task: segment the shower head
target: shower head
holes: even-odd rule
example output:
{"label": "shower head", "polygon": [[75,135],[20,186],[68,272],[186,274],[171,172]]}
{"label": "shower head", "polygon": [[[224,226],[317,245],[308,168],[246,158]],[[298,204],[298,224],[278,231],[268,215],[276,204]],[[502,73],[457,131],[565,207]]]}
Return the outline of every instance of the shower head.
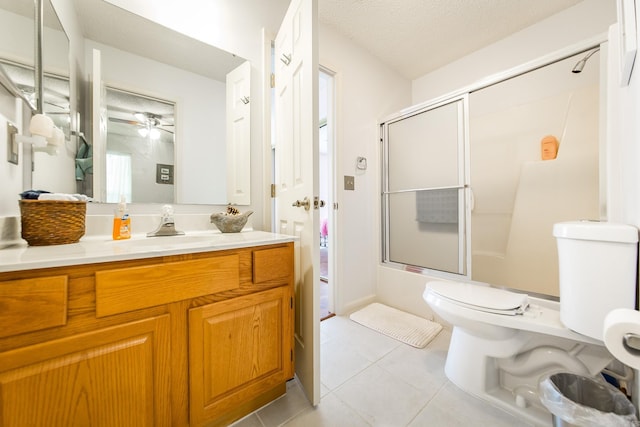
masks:
{"label": "shower head", "polygon": [[581,73],[588,59],[594,54],[600,50],[600,48],[598,47],[588,53],[585,57],[578,61],[572,70],[572,73]]}
{"label": "shower head", "polygon": [[581,73],[586,63],[586,61],[585,59],[581,59],[574,67],[572,70],[572,73]]}

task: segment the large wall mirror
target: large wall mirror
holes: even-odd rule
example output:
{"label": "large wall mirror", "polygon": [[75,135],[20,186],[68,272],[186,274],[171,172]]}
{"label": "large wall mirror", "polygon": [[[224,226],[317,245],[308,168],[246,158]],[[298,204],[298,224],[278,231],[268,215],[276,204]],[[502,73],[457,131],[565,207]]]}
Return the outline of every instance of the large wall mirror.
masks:
{"label": "large wall mirror", "polygon": [[36,7],[33,0],[0,0],[0,26],[1,30],[0,45],[0,68],[20,92],[24,100],[33,110],[37,110],[37,102],[35,98],[35,33],[35,21]]}
{"label": "large wall mirror", "polygon": [[[72,173],[76,148],[73,142],[70,127],[71,120],[69,66],[69,41],[64,32],[59,19],[50,1],[16,0],[1,0],[0,5],[1,35],[0,50],[0,66],[18,90],[17,94],[33,112],[42,112],[51,117],[58,128],[62,129],[65,135],[65,142],[57,147],[34,148],[26,144],[16,148],[18,160],[22,167],[33,172],[23,174],[23,189],[36,188],[49,188],[53,191],[66,192],[74,192],[75,185]],[[28,128],[29,113],[25,113],[21,119],[21,134]],[[33,55],[39,51],[42,55]]]}
{"label": "large wall mirror", "polygon": [[[92,112],[86,99],[86,111],[72,112],[72,119],[79,118],[78,128],[87,138],[79,138],[69,127],[69,93],[88,94],[90,82],[97,71],[103,84],[115,93],[128,93],[147,100],[159,100],[172,107],[172,113],[152,111],[149,105],[132,106],[123,96],[104,96],[102,107],[113,124],[111,131],[114,135],[124,130],[115,123],[117,119],[129,121],[133,127],[156,128],[173,139],[170,149],[154,165],[162,175],[158,184],[155,171],[141,180],[132,179],[132,203],[228,204],[249,204],[250,166],[249,149],[250,91],[248,75],[241,86],[228,81],[227,75],[236,69],[250,70],[247,60],[176,32],[101,0],[69,0],[75,12],[84,50],[75,61],[80,62],[81,82],[69,82],[69,42],[61,25],[48,19],[57,15],[49,0],[44,0],[45,27],[42,46],[45,100],[42,104],[44,110],[67,135],[66,145],[55,156],[50,153],[34,153],[31,178],[23,182],[25,189],[35,188],[58,192],[80,192],[90,195],[98,202],[108,202],[106,195],[107,175],[97,181],[92,175],[96,170],[106,174],[106,145],[100,145],[100,141],[109,139],[108,135],[98,135],[92,132]],[[20,79],[19,87],[25,89],[25,99],[32,99],[38,80],[34,75],[34,0],[0,0],[0,61],[7,63],[13,76]],[[229,182],[239,176],[244,186],[242,200],[229,197]],[[239,127],[236,115],[227,113],[234,105],[243,105],[246,112]],[[95,69],[94,51],[100,51],[99,71]],[[84,89],[74,91],[75,84],[85,85]],[[230,91],[239,99],[227,100]],[[228,166],[228,157],[233,160],[232,171]],[[130,154],[141,151],[140,147],[135,147]],[[140,188],[135,188],[142,180],[145,184]],[[230,142],[228,133],[237,138]],[[155,130],[147,135],[155,137]],[[101,186],[96,191],[95,181]],[[245,88],[241,95],[238,87]]]}
{"label": "large wall mirror", "polygon": [[[123,177],[108,176],[111,169],[105,167],[109,142],[118,131],[115,121],[127,120],[134,127],[151,125],[143,143],[148,147],[161,145],[166,148],[168,138],[172,139],[174,155],[172,159],[165,158],[154,163],[148,173],[132,178],[132,203],[141,202],[201,204],[227,204],[228,200],[226,183],[230,172],[227,162],[227,130],[230,125],[227,107],[227,76],[247,61],[243,58],[188,37],[103,1],[97,0],[74,1],[85,42],[86,61],[95,85],[99,79],[108,89],[100,107],[95,107],[96,93],[106,93],[94,90],[94,110],[93,121],[97,121],[95,112],[106,111],[107,136],[95,134],[97,127],[93,126],[93,160],[100,163],[100,167],[93,167],[93,173],[102,175],[93,177],[93,196],[96,200],[109,202],[106,188]],[[249,155],[233,167],[249,172]],[[128,152],[133,157],[146,149],[137,147]],[[169,173],[159,173],[164,180],[157,178],[156,169]],[[127,93],[136,97],[112,96],[117,93],[121,95]],[[164,137],[155,139],[157,129]],[[99,63],[95,59],[95,52],[99,52]],[[169,105],[172,111],[167,111],[163,106]],[[165,155],[171,150],[160,149]],[[248,102],[250,94],[246,93],[244,97]]]}
{"label": "large wall mirror", "polygon": [[[463,275],[472,280],[552,297],[559,296],[557,250],[552,231],[555,222],[584,219],[599,220],[605,211],[600,153],[604,150],[600,140],[600,68],[598,46],[589,50],[460,96],[468,102],[467,121],[462,113],[463,102],[456,99],[390,120],[382,125],[384,165],[383,203],[385,252],[384,261],[404,268]],[[554,140],[560,143],[555,156],[542,155],[542,140]],[[592,51],[593,56],[580,72],[572,71],[577,63]],[[468,144],[461,143],[466,128],[468,135]]]}

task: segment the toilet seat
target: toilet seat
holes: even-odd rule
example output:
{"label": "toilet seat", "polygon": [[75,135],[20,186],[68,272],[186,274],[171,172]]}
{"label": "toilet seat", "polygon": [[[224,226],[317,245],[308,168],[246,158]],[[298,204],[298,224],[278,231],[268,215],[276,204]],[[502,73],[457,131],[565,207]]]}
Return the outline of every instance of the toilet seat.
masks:
{"label": "toilet seat", "polygon": [[430,291],[439,296],[465,307],[472,309],[496,314],[513,316],[523,314],[529,305],[528,295],[475,284],[456,282],[444,282],[435,281],[427,283]]}

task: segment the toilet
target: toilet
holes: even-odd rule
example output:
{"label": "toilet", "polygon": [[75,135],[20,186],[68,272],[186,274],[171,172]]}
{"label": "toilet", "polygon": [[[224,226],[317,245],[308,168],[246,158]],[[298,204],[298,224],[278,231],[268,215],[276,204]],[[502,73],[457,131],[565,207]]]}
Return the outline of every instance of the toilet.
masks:
{"label": "toilet", "polygon": [[558,249],[560,298],[559,302],[492,287],[486,284],[445,281],[431,281],[427,283],[423,296],[433,311],[453,327],[450,345],[445,365],[445,372],[450,381],[463,390],[487,401],[519,417],[525,422],[535,425],[548,426],[551,422],[551,415],[540,402],[537,391],[540,378],[553,373],[566,372],[595,377],[614,359],[602,342],[604,316],[614,308],[634,308],[636,301],[636,276],[638,257],[638,229],[627,225],[589,221],[574,221],[554,224],[553,230]]}

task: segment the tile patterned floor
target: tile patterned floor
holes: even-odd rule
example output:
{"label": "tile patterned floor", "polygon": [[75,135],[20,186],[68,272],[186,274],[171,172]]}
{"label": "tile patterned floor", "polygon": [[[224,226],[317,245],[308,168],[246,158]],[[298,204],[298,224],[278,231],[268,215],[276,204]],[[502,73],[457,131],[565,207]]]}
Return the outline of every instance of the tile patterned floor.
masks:
{"label": "tile patterned floor", "polygon": [[444,364],[451,333],[444,329],[425,349],[417,349],[385,336],[351,321],[347,317],[337,316],[321,322],[321,382],[322,398],[320,404],[314,408],[309,404],[296,380],[289,381],[286,395],[235,423],[233,427],[345,427],[374,426],[399,427],[444,426],[448,427],[477,426],[506,427],[527,425],[516,418],[461,391],[448,381],[444,373]]}

